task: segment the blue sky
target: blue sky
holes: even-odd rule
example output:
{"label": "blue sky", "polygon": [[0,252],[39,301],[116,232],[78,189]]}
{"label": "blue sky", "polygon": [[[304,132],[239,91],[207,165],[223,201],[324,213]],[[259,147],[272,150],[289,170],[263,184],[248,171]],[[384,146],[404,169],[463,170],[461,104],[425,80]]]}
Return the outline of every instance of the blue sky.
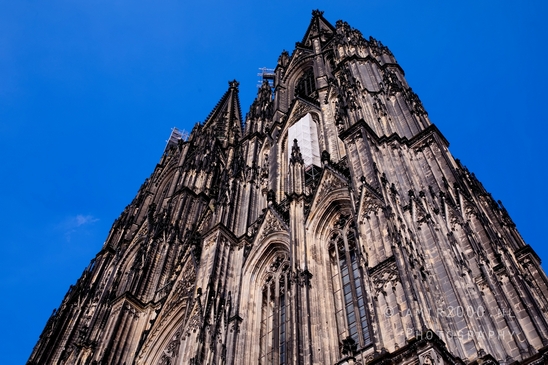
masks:
{"label": "blue sky", "polygon": [[548,260],[544,231],[547,221],[546,169],[547,95],[548,10],[542,1],[355,1],[338,5],[333,1],[268,2],[234,1],[64,0],[0,0],[0,182],[1,192],[0,227],[3,234],[0,259],[0,309],[4,316],[0,347],[4,364],[24,364],[50,314],[102,245],[113,222],[157,163],[173,126],[190,130],[193,124],[205,118],[234,78],[240,81],[241,104],[245,112],[255,96],[258,67],[274,67],[282,49],[292,50],[296,41],[301,41],[311,17],[311,10],[319,8],[333,25],[338,18],[387,44],[406,73],[407,80],[421,98],[431,118],[450,142],[450,150],[480,179],[495,198],[502,200],[527,243],[531,244],[544,260]]}

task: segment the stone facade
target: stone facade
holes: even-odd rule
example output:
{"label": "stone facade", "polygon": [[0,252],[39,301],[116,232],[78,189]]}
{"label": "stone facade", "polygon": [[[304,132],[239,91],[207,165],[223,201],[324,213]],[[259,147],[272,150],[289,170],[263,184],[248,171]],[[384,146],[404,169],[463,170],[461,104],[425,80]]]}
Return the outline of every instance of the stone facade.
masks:
{"label": "stone facade", "polygon": [[548,285],[537,254],[523,241],[502,204],[494,200],[477,179],[448,150],[448,142],[430,120],[417,95],[407,85],[403,71],[388,48],[340,21],[331,26],[320,11],[314,11],[309,27],[291,55],[284,51],[270,80],[265,79],[244,121],[241,115],[237,81],[229,82],[229,88],[203,124],[197,124],[188,138],[169,143],[158,165],[114,224],[103,247],[50,318],[27,364],[425,364],[545,364],[548,341]]}

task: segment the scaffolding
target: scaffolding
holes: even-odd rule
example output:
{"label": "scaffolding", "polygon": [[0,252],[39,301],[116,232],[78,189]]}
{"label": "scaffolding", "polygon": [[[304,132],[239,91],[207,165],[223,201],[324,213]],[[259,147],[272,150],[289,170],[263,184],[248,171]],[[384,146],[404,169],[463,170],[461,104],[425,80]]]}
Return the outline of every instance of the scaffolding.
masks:
{"label": "scaffolding", "polygon": [[166,145],[165,150],[167,150],[174,146],[178,146],[179,140],[186,141],[188,140],[189,134],[185,129],[181,130],[176,127],[173,127],[169,138],[166,142]]}
{"label": "scaffolding", "polygon": [[307,167],[311,165],[321,166],[321,162],[319,148],[317,128],[316,124],[312,119],[311,115],[308,113],[288,129],[288,162],[291,156],[291,149],[293,145],[293,142],[296,138],[305,166]]}
{"label": "scaffolding", "polygon": [[274,86],[275,73],[274,72],[275,70],[270,68],[264,67],[258,69],[261,71],[256,75],[260,77],[258,81],[257,87],[259,88],[261,87],[264,80],[267,80],[271,88],[275,87]]}

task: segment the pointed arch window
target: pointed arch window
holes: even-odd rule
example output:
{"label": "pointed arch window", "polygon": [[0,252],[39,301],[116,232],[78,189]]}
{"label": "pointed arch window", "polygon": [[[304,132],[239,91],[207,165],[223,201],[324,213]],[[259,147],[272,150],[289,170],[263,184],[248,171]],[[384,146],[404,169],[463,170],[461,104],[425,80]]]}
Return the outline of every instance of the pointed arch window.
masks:
{"label": "pointed arch window", "polygon": [[316,95],[316,88],[314,72],[312,67],[309,67],[298,80],[295,86],[295,95],[302,97],[306,99],[310,98],[314,98]]}
{"label": "pointed arch window", "polygon": [[335,303],[338,334],[340,339],[350,336],[360,349],[372,343],[369,321],[366,306],[366,299],[363,281],[359,266],[358,250],[354,225],[352,221],[348,222],[348,216],[341,215],[341,217],[330,237],[329,248],[334,299]]}
{"label": "pointed arch window", "polygon": [[270,364],[274,364],[285,365],[289,363],[288,357],[289,343],[289,310],[287,293],[291,290],[290,271],[290,266],[286,254],[282,254],[277,256],[268,269],[262,288],[261,313],[260,340],[260,353],[259,364],[263,365]]}

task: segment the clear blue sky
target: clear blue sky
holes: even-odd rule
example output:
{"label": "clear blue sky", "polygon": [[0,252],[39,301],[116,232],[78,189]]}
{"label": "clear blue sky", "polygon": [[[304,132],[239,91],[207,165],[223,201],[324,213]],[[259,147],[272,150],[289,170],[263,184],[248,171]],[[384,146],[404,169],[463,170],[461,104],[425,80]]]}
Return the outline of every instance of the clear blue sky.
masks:
{"label": "clear blue sky", "polygon": [[67,290],[102,245],[113,222],[158,162],[172,127],[191,129],[193,124],[204,119],[228,87],[227,80],[239,79],[242,108],[246,111],[255,96],[258,67],[274,67],[282,49],[292,50],[296,41],[301,41],[315,7],[325,11],[327,20],[345,19],[367,37],[371,34],[390,48],[405,71],[409,83],[421,98],[431,118],[451,143],[450,150],[480,179],[495,198],[502,200],[526,241],[548,262],[545,231],[548,216],[547,171],[546,153],[548,80],[548,12],[544,1],[351,1],[336,5],[337,1],[257,1],[93,0],[0,0],[0,231],[2,235],[0,262],[0,310],[3,320],[0,343],[3,364],[21,364],[26,361],[53,308],[58,306]]}

